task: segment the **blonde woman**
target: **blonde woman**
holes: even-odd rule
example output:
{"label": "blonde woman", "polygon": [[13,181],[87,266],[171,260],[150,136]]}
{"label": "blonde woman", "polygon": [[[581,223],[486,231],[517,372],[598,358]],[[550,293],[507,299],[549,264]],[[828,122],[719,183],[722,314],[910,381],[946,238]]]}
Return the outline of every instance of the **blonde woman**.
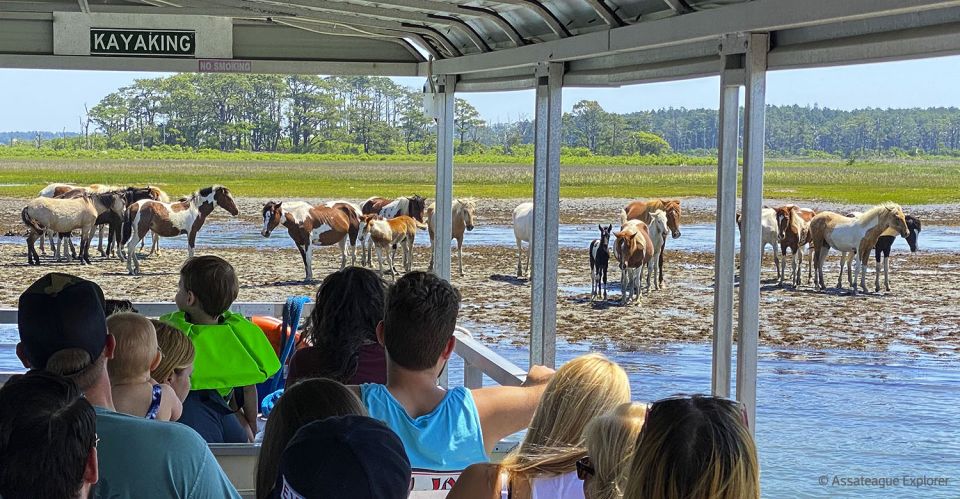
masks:
{"label": "blonde woman", "polygon": [[588,424],[583,437],[590,457],[585,457],[577,462],[577,475],[583,481],[585,499],[622,499],[626,487],[638,436],[644,421],[647,408],[647,404],[637,403],[630,403],[619,406],[611,412],[596,418]]}
{"label": "blonde woman", "polygon": [[738,402],[715,397],[695,395],[673,397],[652,403],[638,441],[625,498],[630,499],[758,499],[760,495],[758,458],[754,441],[746,425],[745,417]]}
{"label": "blonde woman", "polygon": [[162,354],[161,360],[157,367],[151,371],[151,377],[156,381],[172,387],[181,402],[186,398],[191,388],[190,377],[193,371],[193,365],[195,353],[193,345],[187,336],[179,330],[161,321],[150,319],[155,328],[158,346]]}
{"label": "blonde woman", "polygon": [[548,383],[524,440],[501,464],[475,464],[466,469],[449,495],[448,499],[583,499],[583,486],[577,478],[575,463],[586,455],[583,436],[584,429],[590,420],[630,401],[631,394],[627,375],[620,366],[598,354],[588,354],[572,360],[560,368]]}
{"label": "blonde woman", "polygon": [[[281,455],[288,443],[301,427],[309,423],[334,416],[367,415],[366,409],[355,394],[339,382],[325,378],[310,378],[298,382],[284,392],[271,412],[265,428],[256,471],[256,498],[261,499],[270,498],[276,484]],[[317,449],[321,454],[324,449]]]}

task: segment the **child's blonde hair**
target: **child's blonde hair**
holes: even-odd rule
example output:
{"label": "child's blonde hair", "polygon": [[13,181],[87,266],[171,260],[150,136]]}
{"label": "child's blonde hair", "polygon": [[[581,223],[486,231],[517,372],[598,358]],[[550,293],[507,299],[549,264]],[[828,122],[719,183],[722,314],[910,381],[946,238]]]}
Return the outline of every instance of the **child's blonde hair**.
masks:
{"label": "child's blonde hair", "polygon": [[585,456],[583,429],[590,420],[630,401],[631,395],[629,380],[624,370],[616,363],[599,354],[587,354],[572,360],[558,369],[546,387],[523,442],[504,459],[500,469],[531,478],[540,475],[557,475],[573,471],[577,460]]}
{"label": "child's blonde hair", "polygon": [[185,334],[176,328],[159,320],[150,320],[155,328],[158,345],[163,357],[156,368],[151,371],[151,377],[159,383],[163,383],[176,371],[187,368],[194,361],[195,353],[193,344]]}
{"label": "child's blonde hair", "polygon": [[106,321],[109,333],[117,340],[113,358],[107,362],[108,373],[112,383],[131,379],[149,372],[158,353],[158,346],[156,332],[152,322],[139,314],[128,312],[113,314]]}
{"label": "child's blonde hair", "polygon": [[596,418],[589,423],[584,432],[585,442],[595,474],[592,479],[585,481],[585,492],[593,499],[618,499],[622,498],[628,482],[631,463],[635,452],[637,439],[643,425],[647,408],[646,404],[638,403],[627,403],[619,406],[611,412]]}

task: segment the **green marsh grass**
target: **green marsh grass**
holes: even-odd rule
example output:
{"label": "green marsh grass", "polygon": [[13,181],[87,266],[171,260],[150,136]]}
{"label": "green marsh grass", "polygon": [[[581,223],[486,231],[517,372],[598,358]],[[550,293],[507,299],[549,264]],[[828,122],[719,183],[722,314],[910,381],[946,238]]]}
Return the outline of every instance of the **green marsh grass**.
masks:
{"label": "green marsh grass", "polygon": [[[81,184],[157,185],[176,197],[208,185],[224,184],[240,196],[288,198],[363,198],[376,195],[393,196],[417,193],[430,197],[434,189],[434,163],[427,161],[304,161],[295,161],[285,156],[284,161],[204,159],[103,159],[11,158],[0,156],[0,196],[33,197],[47,184],[57,182]],[[932,160],[859,162],[853,164],[837,161],[773,160],[765,165],[764,197],[862,204],[870,204],[885,200],[908,204],[960,202],[960,161]],[[716,168],[714,164],[696,165],[682,162],[676,165],[562,164],[561,169],[561,196],[566,198],[684,196],[714,197],[716,193]],[[522,198],[532,196],[532,164],[476,163],[457,160],[454,169],[455,195],[489,198]]]}

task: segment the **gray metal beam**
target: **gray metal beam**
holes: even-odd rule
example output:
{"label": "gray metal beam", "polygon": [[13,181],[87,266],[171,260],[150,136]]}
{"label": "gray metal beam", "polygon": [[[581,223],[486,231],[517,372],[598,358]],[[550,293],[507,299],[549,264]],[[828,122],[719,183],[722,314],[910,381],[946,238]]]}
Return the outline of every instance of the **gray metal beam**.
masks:
{"label": "gray metal beam", "polygon": [[730,52],[729,44],[739,44],[738,36],[723,40],[720,57],[721,69],[719,118],[717,212],[714,283],[712,382],[712,395],[722,397],[730,397],[733,335],[734,257],[736,231],[735,224],[737,189],[739,122],[739,94],[743,79],[742,68],[738,68],[741,57],[737,52]]}
{"label": "gray metal beam", "polygon": [[620,27],[626,24],[605,2],[604,0],[585,0],[603,20],[607,24],[612,27]]}
{"label": "gray metal beam", "polygon": [[759,334],[760,267],[762,254],[761,235],[761,216],[763,193],[766,69],[769,38],[767,34],[750,34],[745,59],[745,92],[743,154],[742,219],[742,237],[741,252],[737,374],[736,392],[738,400],[745,404],[751,432],[755,431],[757,368],[757,349]]}
{"label": "gray metal beam", "polygon": [[495,10],[433,0],[377,0],[378,5],[391,5],[410,8],[435,13],[443,12],[485,19],[495,24],[518,46],[526,43],[513,25],[504,18]]}
{"label": "gray metal beam", "polygon": [[530,365],[540,364],[555,367],[558,248],[559,214],[561,107],[563,68],[563,63],[540,63],[536,71],[537,84],[536,91],[534,164],[533,233],[530,248],[532,261],[531,276],[531,322]]}
{"label": "gray metal beam", "polygon": [[401,38],[401,34],[375,36],[371,33],[362,33],[340,25],[320,25],[316,23],[311,23],[295,18],[291,19],[285,18],[271,18],[272,22],[278,24],[313,33],[338,36],[365,38],[376,38],[400,45],[406,49],[419,60],[423,60],[421,54],[414,49],[405,39]]}
{"label": "gray metal beam", "polygon": [[679,44],[707,41],[717,42],[725,33],[767,31],[923,12],[960,6],[960,0],[819,0],[799,2],[792,0],[758,0],[658,20],[639,23],[619,28],[583,34],[568,38],[497,51],[486,54],[469,55],[436,63],[435,71],[456,74],[534,65],[541,61],[564,61],[594,57],[622,51],[657,49]]}
{"label": "gray metal beam", "polygon": [[88,0],[78,0],[79,7],[81,12],[85,13],[89,13],[90,11]]}
{"label": "gray metal beam", "polygon": [[679,14],[683,14],[691,12],[694,10],[685,0],[664,0],[665,3],[674,11]]}
{"label": "gray metal beam", "polygon": [[521,46],[528,43],[515,27],[499,13],[492,9],[462,5],[458,7],[465,12],[470,12],[485,13],[488,17],[486,18],[501,28],[516,46]]}
{"label": "gray metal beam", "polygon": [[456,75],[439,75],[437,89],[438,108],[437,131],[436,181],[435,200],[433,254],[433,272],[443,279],[450,280],[452,225],[454,134],[455,93]]}
{"label": "gray metal beam", "polygon": [[531,10],[545,22],[553,32],[562,38],[571,36],[571,34],[564,24],[544,5],[537,0],[492,0],[497,3],[515,5],[521,6]]}

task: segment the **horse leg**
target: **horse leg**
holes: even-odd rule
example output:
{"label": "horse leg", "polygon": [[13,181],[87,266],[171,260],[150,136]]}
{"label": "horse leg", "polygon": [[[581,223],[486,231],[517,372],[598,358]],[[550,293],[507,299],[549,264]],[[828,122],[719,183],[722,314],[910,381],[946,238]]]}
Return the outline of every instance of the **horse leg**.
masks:
{"label": "horse leg", "polygon": [[461,277],[464,276],[463,264],[462,259],[462,250],[463,236],[457,239],[458,245],[457,244],[458,258],[459,272]]}
{"label": "horse leg", "polygon": [[405,269],[408,273],[412,271],[413,249],[413,241],[414,240],[410,239],[404,242],[404,247]]}
{"label": "horse leg", "polygon": [[193,258],[194,254],[195,243],[196,239],[197,233],[192,227],[191,231],[188,236],[188,258]]}
{"label": "horse leg", "polygon": [[658,275],[658,290],[663,288],[664,279],[663,276],[663,259],[664,257],[666,236],[667,235],[663,234],[664,239],[661,245],[660,251],[658,257],[657,269]]}
{"label": "horse leg", "polygon": [[304,262],[306,270],[306,282],[313,282],[312,261],[313,245],[308,241],[306,247],[302,250],[303,254]]}
{"label": "horse leg", "polygon": [[629,297],[629,289],[627,285],[627,269],[621,265],[621,305],[625,305]]}
{"label": "horse leg", "polygon": [[346,267],[346,250],[347,236],[345,235],[338,244],[341,254],[341,260],[340,271]]}
{"label": "horse leg", "polygon": [[[886,253],[883,258],[884,278],[884,286],[886,291],[888,292],[892,289],[890,289],[888,276],[889,272],[889,257]],[[879,283],[877,283],[877,287],[879,291]],[[879,269],[878,271],[878,279],[879,277]]]}
{"label": "horse leg", "polygon": [[603,264],[602,269],[603,294],[603,300],[606,301],[607,299],[607,291],[608,285],[607,287],[608,266]]}
{"label": "horse leg", "polygon": [[517,277],[523,277],[522,260],[523,252],[522,245],[522,241],[519,239],[516,240],[518,253],[517,254]]}
{"label": "horse leg", "polygon": [[596,266],[592,254],[590,256],[590,268],[591,290],[591,302],[597,294],[597,274],[599,270]]}

